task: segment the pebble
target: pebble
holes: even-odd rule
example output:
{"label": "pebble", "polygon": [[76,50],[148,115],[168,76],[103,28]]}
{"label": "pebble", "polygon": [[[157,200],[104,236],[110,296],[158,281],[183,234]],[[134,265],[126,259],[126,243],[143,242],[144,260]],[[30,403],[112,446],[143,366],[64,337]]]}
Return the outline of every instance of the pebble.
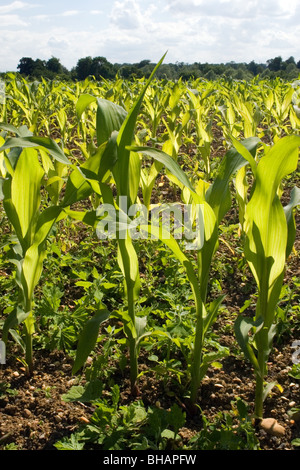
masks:
{"label": "pebble", "polygon": [[19,377],[20,375],[18,371],[14,371],[12,375],[15,377]]}
{"label": "pebble", "polygon": [[74,377],[72,380],[71,378],[68,382],[67,380],[67,385],[70,386],[72,386],[76,381],[76,380]]}
{"label": "pebble", "polygon": [[79,418],[81,422],[88,424],[89,422],[89,420],[84,416],[82,416]]}
{"label": "pebble", "polygon": [[24,415],[29,418],[30,416],[31,418],[31,411],[28,409],[24,409]]}
{"label": "pebble", "polygon": [[233,383],[239,384],[243,381],[238,377],[234,377],[233,379]]}
{"label": "pebble", "polygon": [[285,434],[285,428],[278,423],[276,419],[272,418],[265,418],[261,420],[260,426],[263,430],[269,434],[274,436],[281,437]]}

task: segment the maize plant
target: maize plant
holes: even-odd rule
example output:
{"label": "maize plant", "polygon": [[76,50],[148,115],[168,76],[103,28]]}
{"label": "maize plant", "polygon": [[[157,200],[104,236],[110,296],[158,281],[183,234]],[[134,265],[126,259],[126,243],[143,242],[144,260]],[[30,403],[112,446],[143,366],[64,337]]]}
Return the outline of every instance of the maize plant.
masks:
{"label": "maize plant", "polygon": [[[273,384],[266,383],[268,357],[271,351],[273,338],[276,333],[276,309],[282,287],[286,262],[292,249],[295,237],[295,223],[293,213],[293,208],[300,203],[298,187],[293,190],[290,204],[284,208],[280,200],[280,186],[283,179],[297,168],[300,138],[296,136],[288,136],[281,139],[270,149],[266,148],[265,153],[257,163],[251,154],[237,145],[242,154],[249,163],[254,176],[254,186],[250,200],[246,205],[244,217],[245,246],[244,250],[246,259],[249,265],[257,285],[257,296],[256,310],[254,318],[239,316],[235,324],[236,337],[244,353],[253,365],[256,379],[255,408],[255,416],[261,420],[263,416],[263,403],[269,391]],[[250,334],[251,330],[253,333],[251,342]]]}
{"label": "maize plant", "polygon": [[[226,154],[214,183],[209,186],[200,180],[195,191],[190,182],[183,184],[183,178],[178,183],[185,194],[185,201],[193,207],[188,219],[191,225],[197,215],[198,219],[193,249],[197,252],[197,264],[196,268],[175,238],[161,226],[157,227],[142,225],[141,230],[151,233],[169,248],[184,267],[190,284],[194,300],[196,313],[196,321],[194,343],[192,355],[189,359],[191,380],[190,389],[190,406],[193,411],[197,401],[199,386],[210,364],[222,356],[224,352],[203,353],[205,339],[209,329],[217,317],[219,308],[224,298],[223,294],[207,305],[207,294],[210,270],[213,257],[218,247],[219,239],[219,225],[231,205],[231,198],[229,188],[230,177],[248,162],[237,150],[233,149]],[[161,150],[138,147],[132,147],[132,150],[157,158],[164,155]],[[250,155],[256,151],[257,139],[247,139],[244,143]]]}
{"label": "maize plant", "polygon": [[[70,163],[55,142],[47,138],[34,137],[25,126],[17,129],[10,125],[1,124],[1,128],[15,133],[16,137],[8,137],[0,150],[4,154],[5,176],[1,178],[3,205],[7,216],[14,229],[16,239],[11,241],[11,260],[16,266],[16,280],[19,292],[17,305],[5,321],[3,331],[3,340],[7,341],[8,334],[17,324],[24,323],[25,335],[24,344],[26,365],[28,374],[32,374],[33,366],[33,347],[32,342],[35,329],[34,324],[33,304],[34,290],[41,276],[43,260],[46,254],[45,242],[50,231],[55,222],[62,216],[61,208],[56,205],[47,207],[41,211],[41,189],[45,171],[39,160],[38,149],[42,149],[55,160],[66,166]],[[44,162],[46,157],[44,152]]]}
{"label": "maize plant", "polygon": [[[129,113],[120,106],[103,99],[96,98],[90,95],[84,95],[79,99],[77,107],[79,117],[91,103],[97,101],[97,124],[96,129],[98,149],[98,154],[88,159],[86,163],[81,166],[81,173],[77,175],[79,179],[73,185],[79,187],[78,181],[91,186],[101,198],[103,203],[110,205],[117,210],[116,236],[117,240],[118,263],[124,277],[124,289],[127,305],[127,312],[121,314],[128,340],[130,363],[130,378],[132,394],[138,394],[137,384],[139,344],[145,329],[145,319],[135,316],[135,304],[139,297],[140,285],[138,258],[127,226],[122,226],[123,214],[132,206],[136,204],[141,175],[141,160],[135,149],[131,146],[134,140],[134,133],[138,115],[145,93],[155,72],[162,62],[163,57],[156,67]],[[153,150],[151,156],[173,173],[176,178],[186,184],[188,180],[180,168],[170,156]],[[83,346],[89,341],[84,331],[73,369],[74,374],[81,366],[86,358],[87,349]],[[113,183],[117,189],[115,199],[108,183]],[[69,213],[75,217],[80,217],[84,220],[83,214]],[[68,186],[65,191],[68,193]],[[88,167],[90,161],[92,165]],[[86,177],[86,182],[82,174]]]}

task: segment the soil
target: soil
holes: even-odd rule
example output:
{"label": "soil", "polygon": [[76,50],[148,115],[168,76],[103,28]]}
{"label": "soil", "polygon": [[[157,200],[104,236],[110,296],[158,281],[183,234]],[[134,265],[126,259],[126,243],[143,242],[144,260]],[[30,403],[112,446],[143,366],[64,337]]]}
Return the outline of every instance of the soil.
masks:
{"label": "soil", "polygon": [[[56,450],[54,444],[65,436],[69,436],[83,424],[88,422],[94,410],[93,406],[85,403],[63,401],[62,396],[74,385],[74,377],[71,372],[73,360],[61,351],[35,351],[35,369],[31,377],[27,376],[24,368],[17,355],[10,355],[6,364],[1,366],[0,375],[0,383],[10,384],[10,393],[0,394],[0,449],[13,442],[18,450]],[[265,403],[265,417],[275,418],[285,429],[285,434],[279,437],[270,435],[257,426],[256,433],[262,450],[298,450],[291,443],[293,439],[299,438],[300,432],[299,413],[291,419],[290,412],[293,407],[299,406],[299,382],[290,376],[292,351],[291,347],[292,341],[290,337],[288,342],[273,350],[268,366],[269,380],[278,382],[282,388],[275,387]],[[229,411],[231,407],[231,401],[239,397],[249,404],[253,403],[255,384],[252,369],[242,357],[230,356],[223,360],[223,369],[209,369],[199,391],[199,404],[204,415],[211,421],[218,413]],[[145,406],[162,406],[167,408],[171,407],[160,380],[149,374],[142,376],[139,384],[140,392],[138,399],[142,399]],[[186,425],[179,431],[184,443],[202,428],[199,414],[191,415],[184,404],[175,396],[177,402],[186,413]],[[130,392],[129,381],[120,377],[121,404],[126,404],[135,399]],[[230,334],[223,334],[220,341],[223,346],[231,346],[233,340]],[[140,369],[148,366],[140,357]]]}

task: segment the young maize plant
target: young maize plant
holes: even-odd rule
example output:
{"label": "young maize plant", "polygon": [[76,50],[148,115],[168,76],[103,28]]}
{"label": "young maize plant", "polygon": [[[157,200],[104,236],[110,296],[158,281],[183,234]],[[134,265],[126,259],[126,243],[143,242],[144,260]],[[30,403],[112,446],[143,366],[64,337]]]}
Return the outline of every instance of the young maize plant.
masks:
{"label": "young maize plant", "polygon": [[234,142],[235,146],[249,163],[254,177],[254,184],[251,197],[245,208],[244,219],[245,246],[244,250],[245,256],[257,284],[258,294],[255,317],[251,318],[239,316],[235,323],[235,329],[236,337],[245,355],[252,363],[256,379],[255,408],[255,415],[258,420],[263,418],[263,403],[274,383],[266,383],[268,357],[272,349],[272,344],[276,331],[276,309],[283,283],[286,262],[294,243],[296,230],[293,212],[293,208],[300,203],[300,191],[298,187],[292,190],[290,203],[284,208],[280,200],[280,186],[283,179],[297,168],[300,140],[299,136],[286,136],[277,141],[270,149],[266,148],[264,154],[257,164],[252,155],[240,143]]}
{"label": "young maize plant", "polygon": [[[107,100],[98,98],[91,95],[82,95],[79,99],[77,105],[78,118],[91,103],[97,102],[97,120],[96,131],[98,150],[95,155],[91,157],[72,175],[66,188],[65,205],[69,205],[73,202],[68,196],[70,190],[79,193],[85,194],[88,187],[100,197],[104,205],[108,204],[116,209],[116,232],[118,259],[119,266],[124,276],[124,289],[127,305],[127,312],[116,312],[111,314],[117,315],[123,322],[128,341],[130,362],[130,378],[132,394],[138,394],[138,363],[139,345],[145,331],[146,319],[136,316],[135,307],[140,292],[139,262],[129,230],[132,219],[125,219],[125,229],[123,224],[124,220],[123,214],[127,213],[128,209],[136,204],[141,177],[141,159],[133,147],[135,126],[145,93],[157,69],[162,62],[163,57],[154,70],[128,114],[121,106]],[[84,363],[88,353],[96,342],[89,340],[90,327],[83,330],[78,346],[73,372],[75,374]],[[153,149],[149,149],[154,160],[165,166],[180,181],[184,184],[188,184],[188,180],[185,174],[169,155],[157,152]],[[94,226],[102,218],[98,210],[91,214],[68,211],[70,215]],[[109,184],[114,184],[116,188],[115,198]],[[125,200],[126,207],[122,206]]]}
{"label": "young maize plant", "polygon": [[[196,230],[195,247],[197,254],[197,266],[188,258],[175,238],[161,225],[159,227],[143,225],[139,229],[149,232],[168,247],[182,264],[185,269],[191,288],[194,300],[196,312],[196,320],[194,344],[190,364],[191,383],[190,388],[190,406],[193,411],[197,401],[199,386],[210,364],[224,355],[221,347],[219,351],[205,354],[203,350],[206,336],[209,329],[216,319],[220,305],[224,298],[223,294],[207,305],[207,295],[210,267],[219,242],[219,224],[231,206],[231,197],[229,189],[229,183],[232,175],[248,162],[236,149],[231,149],[225,156],[220,166],[219,172],[214,182],[208,188],[204,181],[199,181],[196,191],[188,180],[185,184],[182,178],[176,181],[185,194],[185,201],[193,206],[190,223],[194,220],[193,214],[198,216],[198,225]],[[132,150],[157,158],[163,158],[164,154],[161,150],[139,147],[132,147]],[[245,139],[244,144],[250,155],[255,154],[258,138]]]}
{"label": "young maize plant", "polygon": [[18,129],[9,124],[1,124],[2,129],[14,133],[17,137],[8,137],[0,149],[4,154],[3,160],[6,172],[1,181],[3,204],[7,217],[14,229],[16,239],[11,240],[11,260],[16,266],[16,280],[19,290],[18,301],[15,308],[8,316],[4,324],[3,333],[3,341],[7,341],[9,331],[15,338],[17,335],[13,328],[18,324],[24,323],[25,335],[24,345],[25,353],[25,360],[28,374],[32,374],[33,366],[33,347],[32,343],[35,326],[33,307],[34,290],[41,275],[43,262],[46,252],[45,241],[54,224],[62,215],[61,208],[56,205],[47,207],[41,211],[41,187],[44,183],[45,168],[40,164],[38,150],[42,151],[42,160],[49,166],[50,154],[55,161],[59,161],[63,165],[69,165],[69,161],[54,141],[48,138],[36,137],[24,126]]}

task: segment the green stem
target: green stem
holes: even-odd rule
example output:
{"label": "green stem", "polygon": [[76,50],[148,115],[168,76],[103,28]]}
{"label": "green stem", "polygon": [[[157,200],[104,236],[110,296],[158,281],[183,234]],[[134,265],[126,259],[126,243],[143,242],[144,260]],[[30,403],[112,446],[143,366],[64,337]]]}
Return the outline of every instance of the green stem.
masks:
{"label": "green stem", "polygon": [[196,315],[197,319],[195,336],[193,361],[191,369],[191,392],[190,399],[192,407],[196,404],[199,386],[200,386],[200,370],[202,362],[203,338],[203,305],[202,301],[198,298],[196,306]]}
{"label": "green stem", "polygon": [[[129,339],[129,343],[130,365],[130,378],[131,388],[132,394],[136,395],[138,391],[137,383],[138,369],[138,358],[136,340],[132,335]],[[135,325],[135,312],[134,293],[132,288],[128,288],[127,292],[128,308],[128,313],[131,319],[134,327]]]}
{"label": "green stem", "polygon": [[263,417],[263,401],[264,383],[264,379],[266,371],[265,357],[264,350],[263,348],[258,348],[258,359],[259,371],[256,372],[256,378],[255,401],[255,415],[256,419],[262,419]]}
{"label": "green stem", "polygon": [[32,302],[30,301],[29,300],[26,306],[28,308],[25,310],[30,312],[26,319],[24,323],[25,325],[25,359],[27,366],[27,375],[31,375],[33,371],[33,343],[34,323],[34,319],[32,309]]}
{"label": "green stem", "polygon": [[255,399],[255,415],[256,419],[260,419],[259,420],[263,418],[263,386],[264,382],[262,377],[258,374],[256,374],[256,380]]}

